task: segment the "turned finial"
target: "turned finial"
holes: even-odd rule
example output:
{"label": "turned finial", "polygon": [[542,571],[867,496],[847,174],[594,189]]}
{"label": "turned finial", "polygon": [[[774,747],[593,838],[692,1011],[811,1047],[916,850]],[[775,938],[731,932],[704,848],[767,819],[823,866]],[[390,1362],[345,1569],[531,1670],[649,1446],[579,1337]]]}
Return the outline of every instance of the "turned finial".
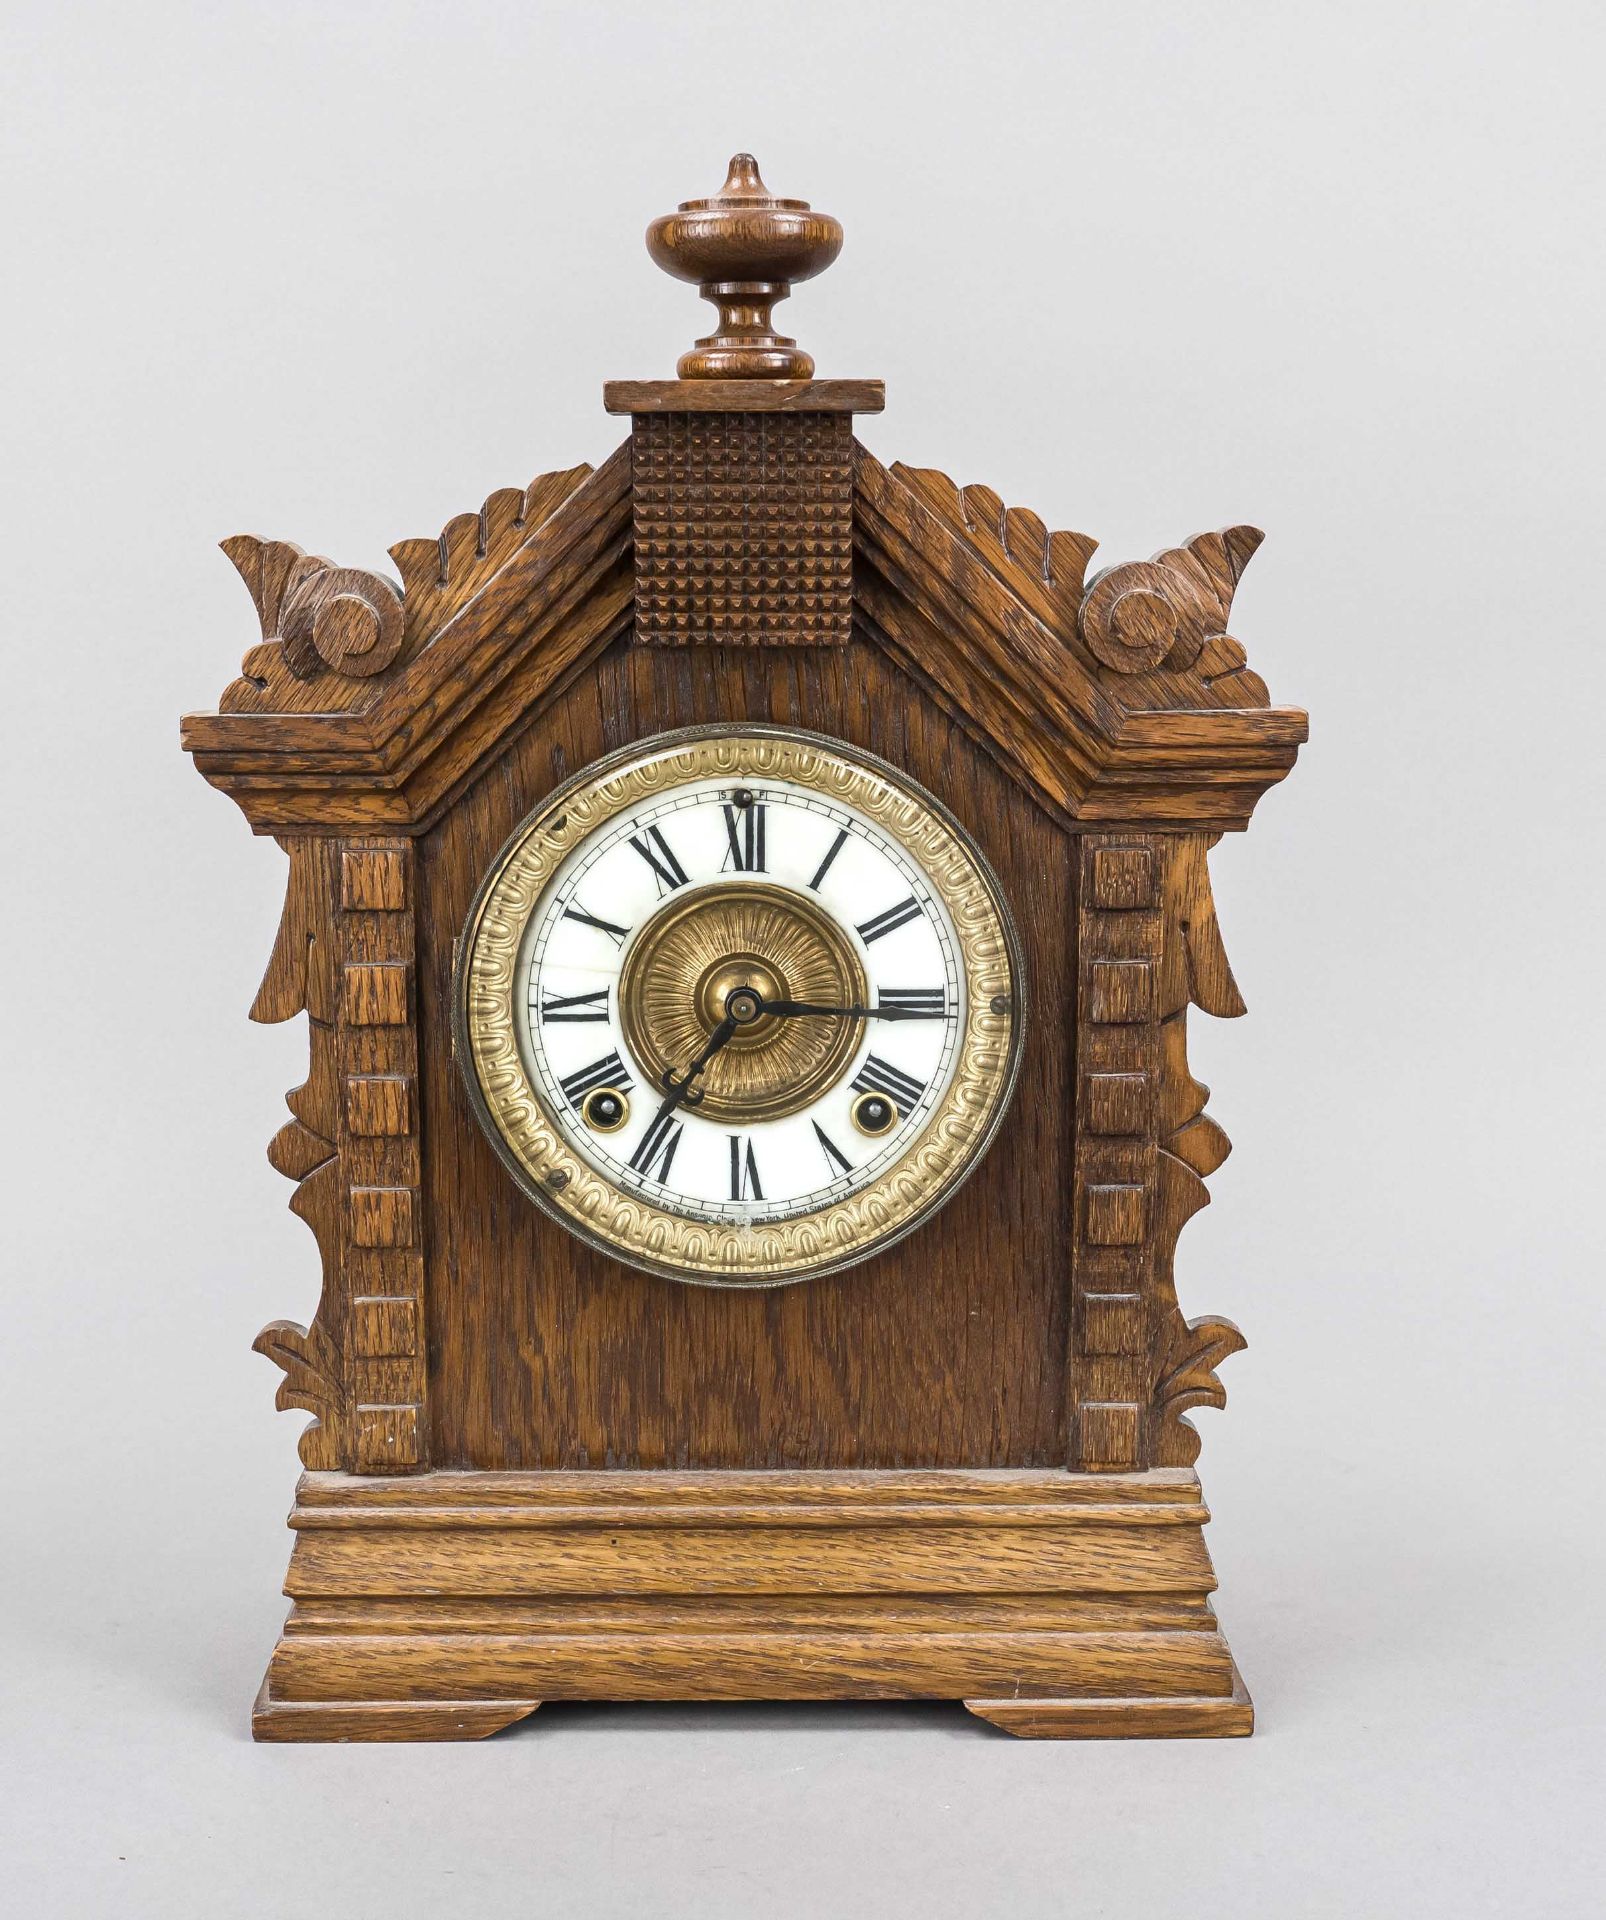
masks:
{"label": "turned finial", "polygon": [[812,210],[806,201],[776,197],[768,191],[752,155],[741,152],[732,158],[723,188],[713,197],[683,202],[677,212],[657,219],[647,229],[646,244],[655,263],[674,277],[698,284],[700,294],[719,308],[718,328],[679,359],[677,371],[682,379],[807,379],[814,373],[814,359],[772,328],[771,308],[788,294],[792,284],[820,273],[834,261],[842,245],[843,229],[835,218]]}

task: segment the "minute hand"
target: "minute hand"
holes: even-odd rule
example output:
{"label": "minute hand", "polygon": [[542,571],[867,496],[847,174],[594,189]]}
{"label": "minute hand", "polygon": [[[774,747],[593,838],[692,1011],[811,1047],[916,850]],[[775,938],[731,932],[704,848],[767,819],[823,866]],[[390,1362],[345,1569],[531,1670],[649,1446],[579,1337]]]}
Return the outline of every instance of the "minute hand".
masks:
{"label": "minute hand", "polygon": [[765,1000],[760,1003],[762,1013],[784,1018],[798,1016],[832,1016],[865,1019],[903,1020],[938,1017],[916,1008],[892,1007],[869,1008],[855,1005],[838,1006],[789,1000]]}

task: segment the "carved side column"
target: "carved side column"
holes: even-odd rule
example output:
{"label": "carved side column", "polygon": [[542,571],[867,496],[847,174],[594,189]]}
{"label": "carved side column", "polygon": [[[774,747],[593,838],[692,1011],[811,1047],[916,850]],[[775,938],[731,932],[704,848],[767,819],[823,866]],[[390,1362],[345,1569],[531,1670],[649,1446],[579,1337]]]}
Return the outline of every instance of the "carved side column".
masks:
{"label": "carved side column", "polygon": [[414,971],[414,849],[410,839],[347,840],[340,850],[338,941],[340,961],[339,1067],[341,1079],[340,1146],[345,1188],[348,1321],[347,1372],[352,1404],[351,1466],[361,1475],[400,1472],[421,1467],[427,1460],[417,1034]]}
{"label": "carved side column", "polygon": [[1085,834],[1079,839],[1076,1136],[1073,1203],[1070,1465],[1085,1471],[1119,1471],[1192,1465],[1200,1439],[1183,1414],[1192,1406],[1225,1404],[1213,1367],[1246,1342],[1229,1320],[1183,1318],[1172,1271],[1181,1226],[1209,1199],[1204,1180],[1231,1150],[1226,1135],[1204,1111],[1209,1089],[1192,1079],[1186,1060],[1186,1020],[1189,1004],[1226,1018],[1244,1011],[1217,929],[1206,864],[1214,834]]}
{"label": "carved side column", "polygon": [[1126,1471],[1148,1466],[1145,1428],[1152,1380],[1151,1341],[1160,1059],[1159,976],[1164,934],[1159,895],[1164,858],[1161,836],[1116,833],[1080,835],[1077,920],[1076,1141],[1073,1199],[1073,1327],[1069,1390],[1072,1466],[1091,1471]]}
{"label": "carved side column", "polygon": [[285,1370],[275,1404],[315,1414],[299,1444],[307,1468],[386,1474],[426,1464],[423,1262],[414,962],[413,845],[405,839],[308,838],[287,843],[291,866],[281,929],[251,1017],[276,1022],[306,1010],[309,1023],[309,1078],[286,1098],[293,1116],[269,1146],[270,1163],[299,1184],[291,1205],[317,1237],[323,1265],[323,1290],[311,1324],[275,1321],[258,1336],[254,1347]]}
{"label": "carved side column", "polygon": [[303,1464],[311,1470],[335,1470],[349,1465],[351,1446],[350,1407],[346,1373],[345,1178],[341,1155],[336,914],[338,848],[332,840],[311,837],[283,842],[290,864],[284,909],[269,964],[251,1010],[252,1020],[274,1024],[307,1012],[309,1057],[308,1079],[285,1097],[292,1116],[268,1145],[269,1164],[298,1184],[290,1208],[309,1225],[319,1245],[323,1283],[316,1311],[307,1327],[285,1319],[268,1324],[252,1344],[285,1371],[274,1402],[281,1411],[300,1407],[316,1416],[300,1435],[299,1450]]}

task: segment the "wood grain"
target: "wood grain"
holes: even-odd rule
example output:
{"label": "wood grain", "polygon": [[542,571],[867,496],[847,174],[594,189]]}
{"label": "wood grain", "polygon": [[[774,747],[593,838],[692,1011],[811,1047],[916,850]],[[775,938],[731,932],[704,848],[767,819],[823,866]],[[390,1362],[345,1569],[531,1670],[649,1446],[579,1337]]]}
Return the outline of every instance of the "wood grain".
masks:
{"label": "wood grain", "polygon": [[[610,649],[421,842],[419,976],[427,1208],[453,1224],[451,1254],[431,1271],[429,1322],[435,1462],[462,1467],[1051,1465],[1066,1459],[1064,1392],[1068,1291],[1062,1248],[1069,1202],[1070,1032],[1051,1012],[1070,1000],[1071,842],[871,645],[834,649]],[[518,822],[570,773],[644,733],[726,716],[811,727],[881,754],[909,772],[957,814],[994,865],[1017,915],[1032,1006],[1017,1098],[988,1159],[940,1215],[908,1240],[839,1277],[757,1294],[690,1287],[640,1274],[588,1248],[523,1199],[475,1122],[447,1046],[451,945],[487,865]]]}
{"label": "wood grain", "polygon": [[271,1698],[266,1678],[253,1705],[252,1732],[256,1741],[274,1743],[359,1741],[375,1742],[479,1740],[527,1718],[538,1709],[540,1701],[402,1700],[345,1703],[285,1701]]}
{"label": "wood grain", "polygon": [[[1137,1468],[1148,1464],[1145,1427],[1151,1384],[1157,1105],[1160,1067],[1160,1032],[1156,977],[1164,933],[1157,882],[1167,843],[1160,835],[1083,834],[1078,840],[1078,895],[1074,940],[1080,972],[1075,1004],[1077,1063],[1073,1237],[1069,1262],[1076,1296],[1067,1388],[1072,1410],[1072,1462],[1086,1470]],[[1113,1086],[1121,1091],[1117,1101],[1101,1091]]]}
{"label": "wood grain", "polygon": [[[772,321],[773,303],[835,255],[837,223],[769,192],[744,154],[719,193],[653,225],[652,252],[720,311],[673,381],[610,382],[605,404],[632,417],[632,439],[598,468],[555,469],[391,550],[402,584],[250,535],[224,543],[250,591],[260,635],[215,714],[188,715],[181,736],[199,771],[289,852],[286,905],[253,1018],[308,1016],[309,1072],[268,1152],[319,1243],[323,1290],[310,1326],[275,1321],[256,1343],[283,1371],[277,1404],[307,1409],[287,1624],[253,1718],[260,1739],[483,1738],[552,1698],[940,1697],[1027,1738],[1244,1734],[1253,1714],[1213,1615],[1189,1409],[1224,1401],[1216,1367],[1244,1341],[1228,1320],[1183,1317],[1173,1268],[1178,1237],[1229,1147],[1187,1065],[1186,1011],[1242,1012],[1209,896],[1208,852],[1295,763],[1306,716],[1275,706],[1228,625],[1259,531],[1237,525],[1089,574],[1096,542],[935,470],[883,465],[851,439],[851,414],[881,410],[880,381],[823,381]],[[508,835],[556,786],[606,753],[677,727],[728,720],[809,728],[886,757],[943,801],[993,864],[1020,927],[1029,1017],[1015,1103],[978,1174],[918,1233],[847,1273],[780,1290],[709,1290],[645,1276],[591,1250],[523,1199],[475,1122],[450,1050],[452,950],[479,882]]]}
{"label": "wood grain", "polygon": [[411,993],[415,846],[412,842],[307,838],[290,842],[290,879],[279,934],[252,1012],[258,1020],[282,1021],[305,1009],[309,1018],[309,1079],[287,1097],[294,1117],[269,1146],[270,1163],[299,1183],[291,1206],[316,1233],[323,1269],[321,1303],[310,1327],[277,1320],[260,1333],[254,1347],[285,1370],[276,1404],[307,1409],[317,1416],[301,1437],[301,1457],[308,1467],[390,1472],[414,1469],[424,1462],[423,1230],[417,1100],[418,1040]]}
{"label": "wood grain", "polygon": [[340,1154],[336,901],[339,848],[333,841],[308,839],[290,843],[286,899],[268,967],[251,1008],[252,1020],[277,1024],[305,1011],[308,1018],[308,1079],[285,1097],[293,1118],[274,1136],[267,1153],[271,1166],[298,1184],[290,1207],[314,1232],[323,1276],[318,1307],[308,1327],[288,1320],[273,1321],[258,1334],[253,1347],[285,1372],[274,1402],[282,1412],[296,1407],[315,1415],[298,1442],[301,1460],[308,1468],[331,1469],[350,1463],[350,1396],[344,1354],[346,1308],[344,1204],[345,1173]]}
{"label": "wood grain", "polygon": [[519,548],[537,539],[551,516],[593,473],[587,464],[537,475],[525,488],[501,488],[489,494],[478,511],[455,515],[434,539],[403,540],[389,549],[404,587],[409,655],[426,645],[499,573]]}
{"label": "wood grain", "polygon": [[627,445],[570,493],[460,606],[447,594],[440,624],[415,655],[383,678],[362,682],[363,695],[320,700],[313,711],[298,702],[271,713],[225,711],[185,716],[180,735],[202,774],[237,800],[257,832],[367,830],[393,824],[414,830],[448,800],[461,781],[628,620],[631,600],[629,449]]}
{"label": "wood grain", "polygon": [[672,276],[698,284],[702,297],[716,305],[720,317],[716,329],[679,358],[677,372],[685,380],[806,379],[815,371],[812,357],[773,329],[772,307],[788,296],[792,284],[820,274],[836,258],[844,237],[840,223],[799,198],[772,196],[751,154],[739,153],[731,158],[724,185],[714,195],[682,202],[676,212],[651,222],[645,239],[653,261]]}
{"label": "wood grain", "polygon": [[[855,453],[852,595],[858,625],[968,731],[972,739],[1066,824],[1241,829],[1262,792],[1285,776],[1308,729],[1300,710],[1267,708],[1263,686],[1238,669],[1239,643],[1207,632],[1188,667],[1124,673],[1097,662],[1070,607],[1087,536],[1047,533],[1035,516],[1004,507],[988,489],[954,487],[937,473],[885,469],[860,447]],[[581,482],[487,577],[470,570],[477,590],[393,670],[371,681],[347,682],[340,699],[286,694],[280,711],[186,716],[181,737],[203,774],[238,801],[258,832],[422,827],[627,624],[632,606],[630,447]],[[1191,609],[1194,626],[1224,623],[1250,530],[1230,528],[1159,556],[1157,576]]]}
{"label": "wood grain", "polygon": [[239,678],[226,689],[220,701],[221,711],[259,714],[346,708],[363,703],[367,681],[389,669],[401,655],[404,642],[402,599],[394,583],[379,574],[337,566],[290,543],[240,534],[221,543],[245,583],[258,613],[262,642],[246,654]]}
{"label": "wood grain", "polygon": [[963,1703],[970,1712],[1013,1735],[1025,1738],[1209,1738],[1250,1736],[1254,1729],[1254,1708],[1235,1665],[1230,1694],[1164,1698],[1135,1696],[1124,1699],[1083,1700],[1014,1698],[990,1700],[968,1699]]}
{"label": "wood grain", "polygon": [[604,386],[604,408],[613,414],[728,412],[809,412],[880,413],[885,406],[885,386],[881,380],[705,379],[690,380],[608,381]]}
{"label": "wood grain", "polygon": [[[341,843],[342,902],[336,925],[347,992],[339,1032],[342,1109],[341,1159],[346,1185],[344,1264],[348,1296],[346,1377],[353,1418],[349,1464],[361,1472],[394,1473],[416,1470],[428,1460],[425,1292],[426,1205],[423,1196],[419,1101],[413,1096],[420,1069],[420,1035],[412,987],[416,946],[417,844],[407,839],[365,839]],[[378,983],[354,994],[353,981]]]}
{"label": "wood grain", "polygon": [[1183,1319],[1173,1269],[1179,1230],[1209,1198],[1204,1182],[1231,1150],[1223,1130],[1203,1112],[1208,1090],[1192,1079],[1186,1061],[1186,1010],[1191,1003],[1230,1018],[1244,1011],[1216,925],[1206,862],[1212,835],[1084,835],[1080,836],[1076,944],[1082,974],[1077,1002],[1076,1225],[1071,1257],[1076,1295],[1068,1391],[1072,1412],[1074,1461],[1086,1470],[1192,1465],[1200,1444],[1186,1410],[1226,1401],[1214,1367],[1246,1343],[1237,1328],[1223,1318]]}
{"label": "wood grain", "polygon": [[1268,709],[1264,684],[1238,670],[1244,656],[1237,642],[1207,630],[1224,623],[1253,529],[1205,535],[1144,565],[1189,611],[1199,642],[1183,666],[1183,651],[1147,671],[1108,665],[1088,642],[1083,610],[1096,588],[1102,606],[1104,574],[1083,593],[1083,569],[1094,544],[1087,535],[1049,532],[1035,515],[1007,507],[992,489],[958,486],[936,471],[884,466],[858,448],[855,503],[855,602],[868,631],[970,728],[973,737],[1067,823],[1244,827],[1259,795],[1288,772],[1308,724],[1299,709]]}
{"label": "wood grain", "polygon": [[847,644],[852,628],[852,438],[850,418],[842,412],[646,413],[635,419],[632,438],[635,584],[634,638],[639,645],[821,646]]}
{"label": "wood grain", "polygon": [[1033,1702],[1017,1730],[1044,1732],[1056,1708],[1086,1708],[1088,1729],[1135,1710],[1146,1731],[1205,1730],[1203,1703],[1232,1703],[1236,1673],[1207,1601],[1214,1581],[1201,1533],[1207,1517],[1192,1473],[1071,1477],[1051,1472],[710,1474],[616,1472],[471,1475],[435,1472],[386,1483],[333,1474],[304,1477],[292,1519],[297,1541],[286,1586],[295,1604],[257,1705],[260,1738],[473,1738],[523,1715],[540,1699],[962,1698],[989,1715],[993,1699]]}
{"label": "wood grain", "polygon": [[1237,1326],[1221,1316],[1186,1320],[1178,1301],[1174,1269],[1177,1238],[1189,1218],[1210,1201],[1205,1180],[1231,1152],[1227,1134],[1203,1111],[1210,1092],[1188,1071],[1185,1024],[1190,1004],[1218,1017],[1235,1018],[1246,1012],[1220,936],[1209,882],[1208,855],[1214,835],[1170,836],[1166,842],[1162,890],[1164,949],[1158,976],[1161,1046],[1156,1123],[1154,1382],[1150,1393],[1153,1442],[1148,1456],[1156,1465],[1190,1466],[1199,1454],[1200,1438],[1186,1412],[1200,1406],[1224,1407],[1226,1395],[1214,1368],[1247,1344]]}

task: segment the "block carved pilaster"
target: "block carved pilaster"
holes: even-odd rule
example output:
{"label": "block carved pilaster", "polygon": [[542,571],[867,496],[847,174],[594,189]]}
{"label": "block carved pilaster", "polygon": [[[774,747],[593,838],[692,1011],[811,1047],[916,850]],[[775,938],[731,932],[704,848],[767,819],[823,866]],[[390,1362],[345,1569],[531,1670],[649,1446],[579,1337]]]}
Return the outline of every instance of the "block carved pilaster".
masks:
{"label": "block carved pilaster", "polygon": [[287,1097],[293,1117],[269,1146],[270,1163],[298,1183],[291,1208],[313,1228],[323,1262],[323,1293],[310,1326],[279,1320],[263,1330],[254,1346],[285,1369],[276,1404],[314,1413],[299,1447],[308,1468],[377,1474],[413,1470],[426,1459],[417,1029],[413,991],[414,940],[413,849],[409,840],[309,838],[288,843],[291,871],[279,937],[251,1017],[276,1022],[306,1011],[309,1022],[309,1080]]}
{"label": "block carved pilaster", "polygon": [[1180,1227],[1209,1199],[1204,1180],[1225,1158],[1231,1143],[1204,1111],[1208,1091],[1187,1071],[1186,1014],[1190,1004],[1227,1017],[1244,1011],[1217,932],[1205,860],[1214,835],[1106,833],[1079,836],[1076,1142],[1073,1188],[1073,1337],[1069,1384],[1071,1465],[1086,1471],[1123,1471],[1193,1464],[1199,1437],[1184,1415],[1190,1407],[1225,1403],[1214,1367],[1246,1343],[1230,1321],[1183,1319],[1172,1268]]}
{"label": "block carved pilaster", "polygon": [[1079,839],[1076,1128],[1073,1185],[1073,1353],[1070,1382],[1072,1464],[1085,1470],[1134,1470],[1143,1463],[1150,1383],[1160,1039],[1158,979],[1165,932],[1159,897],[1164,854],[1160,836],[1092,834]]}
{"label": "block carved pilaster", "polygon": [[421,1203],[417,1032],[414,983],[414,847],[409,839],[345,840],[340,851],[338,930],[343,992],[340,1029],[341,1139],[347,1214],[346,1255],[350,1298],[348,1372],[353,1411],[353,1466],[362,1475],[406,1471],[424,1464],[427,1452],[423,1331],[423,1212]]}

